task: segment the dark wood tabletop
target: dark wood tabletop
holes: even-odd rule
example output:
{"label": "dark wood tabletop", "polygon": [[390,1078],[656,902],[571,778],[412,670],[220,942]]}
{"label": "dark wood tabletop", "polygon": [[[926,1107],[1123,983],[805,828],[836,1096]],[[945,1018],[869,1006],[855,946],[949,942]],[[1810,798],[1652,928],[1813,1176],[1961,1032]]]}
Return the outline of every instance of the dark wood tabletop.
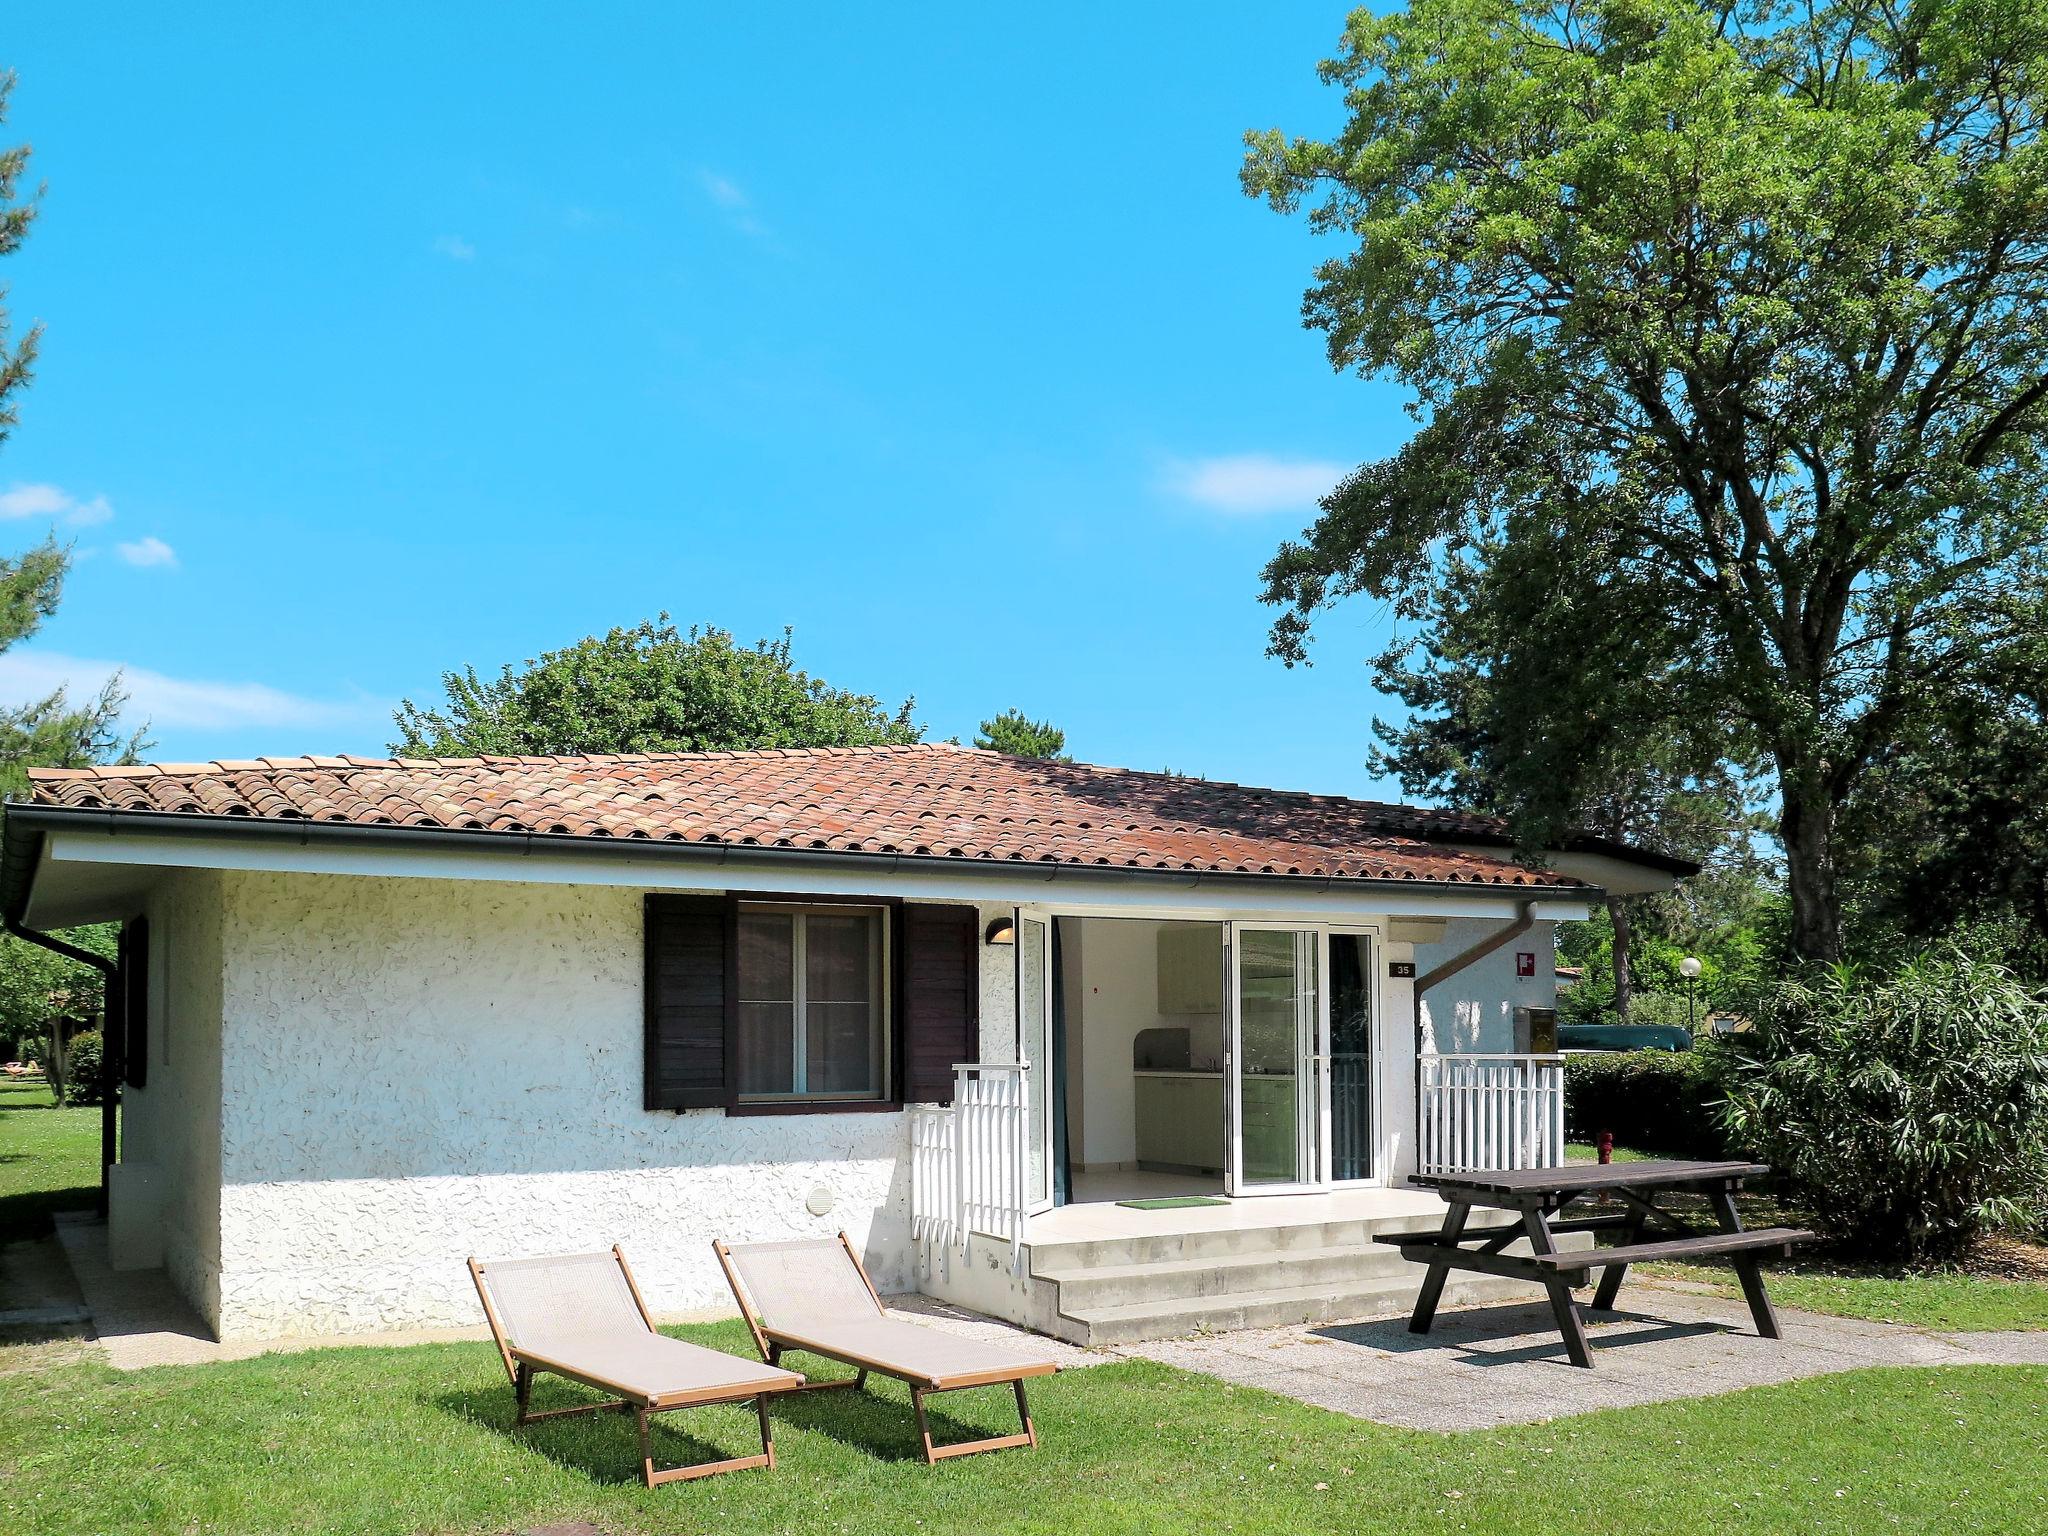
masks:
{"label": "dark wood tabletop", "polygon": [[1436,1175],[1413,1175],[1409,1181],[1415,1186],[1439,1190],[1453,1189],[1509,1195],[1535,1195],[1634,1188],[1673,1188],[1761,1176],[1770,1172],[1769,1166],[1743,1161],[1696,1161],[1666,1159],[1608,1163],[1573,1163],[1554,1167],[1499,1171],[1473,1171]]}

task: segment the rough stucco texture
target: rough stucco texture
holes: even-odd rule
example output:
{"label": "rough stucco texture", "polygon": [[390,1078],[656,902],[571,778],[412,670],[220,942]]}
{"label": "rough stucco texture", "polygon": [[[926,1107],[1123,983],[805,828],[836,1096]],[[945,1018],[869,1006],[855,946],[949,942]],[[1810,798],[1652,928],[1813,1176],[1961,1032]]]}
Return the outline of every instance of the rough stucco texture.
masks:
{"label": "rough stucco texture", "polygon": [[[1517,1006],[1552,1008],[1556,1003],[1554,923],[1540,920],[1525,934],[1489,954],[1425,994],[1423,1001],[1423,1026],[1432,1049],[1447,1053],[1512,1053],[1515,1049],[1514,1011]],[[1442,941],[1413,947],[1418,972],[1425,973],[1497,933],[1502,925],[1492,920],[1452,919]],[[1535,957],[1535,976],[1517,976],[1516,954],[1529,953]]]}
{"label": "rough stucco texture", "polygon": [[[883,1290],[911,1289],[906,1138],[902,1115],[848,1114],[730,1118],[715,1110],[677,1114],[642,1110],[641,897],[624,889],[236,873],[222,877],[223,1024],[219,1332],[229,1338],[475,1323],[481,1318],[463,1261],[624,1245],[652,1308],[665,1313],[732,1309],[710,1242],[850,1233]],[[805,1203],[823,1189],[834,1208],[815,1217]]]}
{"label": "rough stucco texture", "polygon": [[222,977],[220,875],[210,871],[180,871],[168,876],[151,895],[147,908],[152,928],[149,1041],[151,1059],[146,1088],[123,1090],[121,1157],[125,1166],[142,1168],[155,1190],[151,1219],[161,1223],[163,1264],[174,1285],[208,1319],[217,1313],[220,1227],[220,1033]]}

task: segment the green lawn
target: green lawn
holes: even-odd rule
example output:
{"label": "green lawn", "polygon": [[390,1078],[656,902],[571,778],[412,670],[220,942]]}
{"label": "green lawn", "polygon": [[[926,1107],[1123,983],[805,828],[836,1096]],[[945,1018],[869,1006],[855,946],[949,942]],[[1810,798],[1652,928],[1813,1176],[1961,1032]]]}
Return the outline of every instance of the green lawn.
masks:
{"label": "green lawn", "polygon": [[59,1108],[45,1083],[0,1079],[0,1244],[42,1235],[55,1211],[92,1207],[99,1182],[100,1109],[96,1107]]}
{"label": "green lawn", "polygon": [[[610,1532],[1057,1532],[1060,1536],[1167,1531],[1582,1532],[1986,1532],[2048,1529],[2048,1368],[1873,1371],[1495,1432],[1449,1435],[1389,1429],[1147,1362],[1122,1363],[1062,1374],[1033,1393],[1043,1449],[964,1459],[930,1471],[917,1458],[905,1393],[893,1383],[866,1397],[837,1393],[790,1401],[776,1410],[779,1468],[648,1490],[638,1486],[631,1422],[613,1415],[512,1430],[510,1392],[488,1344],[337,1351],[118,1375],[92,1362],[27,1359],[0,1381],[0,1528],[52,1536],[183,1531],[409,1536],[424,1532],[502,1532],[578,1518]],[[666,1429],[667,1453],[678,1458],[743,1451],[749,1419],[731,1408],[678,1417],[710,1445]],[[997,1429],[1007,1403],[995,1392],[952,1403],[950,1432]],[[745,1335],[733,1323],[674,1331],[740,1353]]]}
{"label": "green lawn", "polygon": [[[612,1532],[1057,1532],[1059,1536],[1158,1531],[1598,1532],[1955,1532],[2048,1530],[2048,1368],[1873,1371],[1495,1432],[1449,1436],[1390,1429],[1146,1362],[1068,1372],[1032,1394],[1045,1448],[923,1467],[901,1387],[793,1400],[776,1409],[779,1469],[646,1490],[638,1485],[631,1422],[615,1416],[512,1429],[510,1392],[488,1344],[284,1354],[222,1365],[115,1374],[72,1344],[0,1348],[0,1532],[67,1533],[497,1533],[573,1518]],[[16,1229],[92,1197],[97,1112],[49,1109],[45,1093],[0,1098],[0,1187]],[[749,1418],[715,1408],[664,1420],[662,1453],[677,1461],[745,1450]],[[1007,1399],[991,1392],[951,1400],[936,1426],[943,1436],[1002,1429]],[[741,1354],[748,1343],[737,1322],[672,1331]],[[575,1400],[574,1389],[553,1385],[540,1406]]]}
{"label": "green lawn", "polygon": [[[1898,1271],[1844,1261],[1816,1250],[1770,1266],[1767,1276],[1772,1297],[1784,1306],[1822,1313],[1956,1331],[2048,1329],[2048,1285],[2036,1280],[2001,1278],[1952,1270]],[[1653,1264],[1642,1267],[1651,1276],[1709,1285],[1728,1297],[1740,1294],[1728,1265]],[[1747,1191],[1737,1198],[1747,1226],[1804,1225],[1802,1213],[1781,1206],[1764,1191]],[[1596,1153],[1590,1145],[1568,1144],[1569,1160],[1590,1160]],[[1640,1161],[1646,1155],[1617,1147],[1616,1161]],[[1682,1209],[1685,1200],[1671,1202]]]}

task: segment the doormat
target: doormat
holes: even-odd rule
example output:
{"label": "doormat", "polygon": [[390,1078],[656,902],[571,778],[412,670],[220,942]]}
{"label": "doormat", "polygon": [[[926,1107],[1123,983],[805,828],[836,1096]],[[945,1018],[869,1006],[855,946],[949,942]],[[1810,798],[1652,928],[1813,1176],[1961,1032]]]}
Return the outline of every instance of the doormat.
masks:
{"label": "doormat", "polygon": [[1223,1206],[1231,1203],[1225,1199],[1208,1197],[1182,1196],[1145,1199],[1123,1200],[1115,1203],[1120,1207],[1143,1210],[1160,1210],[1202,1207]]}

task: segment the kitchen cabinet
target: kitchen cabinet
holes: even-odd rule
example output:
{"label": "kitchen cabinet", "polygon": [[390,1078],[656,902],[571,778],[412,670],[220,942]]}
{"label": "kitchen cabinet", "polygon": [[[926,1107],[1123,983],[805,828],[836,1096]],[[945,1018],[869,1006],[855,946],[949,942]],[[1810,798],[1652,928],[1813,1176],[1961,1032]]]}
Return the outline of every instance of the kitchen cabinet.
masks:
{"label": "kitchen cabinet", "polygon": [[1219,1173],[1223,1166],[1225,1142],[1222,1076],[1217,1073],[1141,1071],[1135,1073],[1137,1162],[1141,1168],[1169,1171],[1194,1170]]}

